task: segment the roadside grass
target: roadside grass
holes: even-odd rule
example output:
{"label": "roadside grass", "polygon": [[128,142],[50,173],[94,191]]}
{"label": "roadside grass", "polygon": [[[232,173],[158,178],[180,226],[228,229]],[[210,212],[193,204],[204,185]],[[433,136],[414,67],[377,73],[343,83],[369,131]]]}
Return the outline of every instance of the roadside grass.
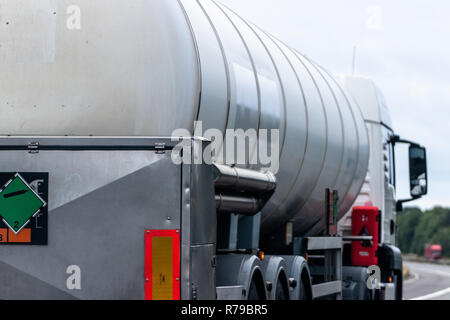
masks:
{"label": "roadside grass", "polygon": [[410,270],[408,266],[404,264],[403,267],[403,279],[405,280],[409,279],[412,275],[411,276]]}

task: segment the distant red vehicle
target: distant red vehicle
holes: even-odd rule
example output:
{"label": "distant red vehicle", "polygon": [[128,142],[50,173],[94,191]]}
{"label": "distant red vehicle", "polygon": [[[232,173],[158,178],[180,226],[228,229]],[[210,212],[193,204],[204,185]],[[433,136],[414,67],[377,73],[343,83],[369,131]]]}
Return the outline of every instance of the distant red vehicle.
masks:
{"label": "distant red vehicle", "polygon": [[425,254],[425,258],[429,259],[430,260],[438,260],[442,258],[442,246],[440,245],[435,244],[431,245],[432,244],[426,244],[424,250]]}

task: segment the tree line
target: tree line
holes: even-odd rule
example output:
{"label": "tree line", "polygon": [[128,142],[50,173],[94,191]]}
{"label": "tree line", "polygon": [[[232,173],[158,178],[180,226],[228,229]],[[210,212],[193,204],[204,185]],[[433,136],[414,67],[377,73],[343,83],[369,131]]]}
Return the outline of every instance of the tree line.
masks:
{"label": "tree line", "polygon": [[437,206],[432,209],[424,211],[416,207],[405,208],[404,211],[398,213],[397,217],[398,233],[398,245],[403,253],[414,253],[420,255],[424,255],[424,244],[438,244],[442,245],[443,253],[444,256],[450,257],[450,208],[445,208]]}

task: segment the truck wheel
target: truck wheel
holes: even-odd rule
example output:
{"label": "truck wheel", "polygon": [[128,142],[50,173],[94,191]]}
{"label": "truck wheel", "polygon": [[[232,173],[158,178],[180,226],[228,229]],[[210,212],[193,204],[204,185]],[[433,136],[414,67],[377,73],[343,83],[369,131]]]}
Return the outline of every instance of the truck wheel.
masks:
{"label": "truck wheel", "polygon": [[299,300],[312,300],[311,284],[310,282],[309,273],[306,268],[306,270],[303,271],[301,275],[301,279],[299,291]]}
{"label": "truck wheel", "polygon": [[289,300],[289,292],[287,287],[283,284],[287,283],[285,278],[284,276],[280,276],[280,279],[277,281],[277,285],[275,295],[275,300]]}
{"label": "truck wheel", "polygon": [[299,293],[299,300],[309,300],[309,299],[306,289],[305,285],[302,283],[300,284]]}
{"label": "truck wheel", "polygon": [[259,272],[255,272],[252,278],[247,297],[247,300],[254,300],[252,301],[261,300],[266,300],[265,291],[265,290],[261,274]]}
{"label": "truck wheel", "polygon": [[403,289],[403,279],[402,272],[400,271],[395,271],[393,279],[394,280],[395,288],[395,300],[401,300],[403,299],[402,295]]}
{"label": "truck wheel", "polygon": [[256,284],[254,279],[253,279],[250,286],[248,296],[248,300],[260,300],[260,299],[257,288],[256,289]]}

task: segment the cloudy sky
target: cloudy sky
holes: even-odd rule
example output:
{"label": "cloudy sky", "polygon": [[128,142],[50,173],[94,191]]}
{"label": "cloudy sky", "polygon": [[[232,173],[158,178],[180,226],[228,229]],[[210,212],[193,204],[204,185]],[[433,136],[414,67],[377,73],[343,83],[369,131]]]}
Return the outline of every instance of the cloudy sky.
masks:
{"label": "cloudy sky", "polygon": [[[427,209],[435,205],[450,206],[450,147],[447,141],[450,137],[450,5],[449,0],[398,0],[394,1],[337,0],[221,0],[221,2],[335,73],[352,73],[353,48],[356,47],[356,73],[373,78],[384,94],[391,111],[394,129],[401,137],[418,142],[426,146],[428,155],[429,195],[413,203]],[[407,175],[408,165],[405,152],[400,149],[397,161],[400,183],[398,192],[400,197],[407,197]]]}

